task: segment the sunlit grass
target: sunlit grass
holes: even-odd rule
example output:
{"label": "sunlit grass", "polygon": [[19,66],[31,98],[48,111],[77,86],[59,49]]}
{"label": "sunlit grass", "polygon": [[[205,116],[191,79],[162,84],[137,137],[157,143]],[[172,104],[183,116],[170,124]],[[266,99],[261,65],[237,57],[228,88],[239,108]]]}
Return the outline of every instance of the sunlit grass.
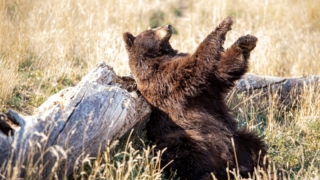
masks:
{"label": "sunlit grass", "polygon": [[[176,31],[171,40],[172,46],[180,51],[192,53],[209,32],[223,19],[230,15],[234,17],[233,29],[227,36],[226,47],[233,43],[238,37],[249,33],[257,36],[259,40],[256,48],[252,53],[250,65],[250,72],[266,75],[285,76],[303,76],[315,74],[320,74],[320,63],[318,63],[320,55],[320,0],[285,0],[281,1],[271,0],[208,1],[200,0],[181,1],[177,0],[134,1],[124,0],[117,1],[111,0],[65,0],[61,1],[43,0],[5,0],[0,3],[0,111],[5,111],[11,108],[25,114],[31,114],[33,109],[38,106],[48,97],[63,88],[74,85],[90,70],[99,62],[104,61],[113,67],[118,74],[122,75],[130,73],[122,37],[122,32],[129,31],[135,35],[149,27],[153,27],[171,23]],[[320,147],[320,126],[319,119],[320,107],[319,92],[306,89],[297,107],[292,109],[277,107],[275,101],[270,101],[267,107],[256,107],[250,97],[238,104],[232,104],[233,100],[229,100],[235,118],[239,120],[240,124],[248,127],[259,133],[267,142],[272,163],[272,167],[283,175],[276,176],[288,179],[314,179],[319,178]],[[113,179],[122,178],[133,179],[137,177],[144,179],[160,179],[159,157],[153,149],[147,146],[138,148],[128,142],[126,146],[118,149],[118,153],[112,153],[110,149],[102,153],[100,157],[85,166],[91,169],[74,174],[74,178],[100,178]],[[131,171],[133,166],[139,169],[139,166],[149,166],[148,175],[141,175],[139,170]],[[124,159],[112,160],[126,153],[130,155]],[[147,157],[156,158],[153,165]],[[140,162],[140,156],[145,157],[145,161]],[[8,177],[16,177],[13,173]],[[115,172],[122,172],[121,176]]]}

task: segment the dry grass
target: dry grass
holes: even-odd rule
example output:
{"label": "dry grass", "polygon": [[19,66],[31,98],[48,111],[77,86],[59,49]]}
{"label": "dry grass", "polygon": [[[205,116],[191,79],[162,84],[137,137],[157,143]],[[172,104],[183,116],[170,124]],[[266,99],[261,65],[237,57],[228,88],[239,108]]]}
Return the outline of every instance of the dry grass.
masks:
{"label": "dry grass", "polygon": [[[260,41],[252,54],[250,71],[259,74],[286,76],[294,76],[320,74],[320,63],[317,62],[320,56],[320,0],[285,0],[281,1],[271,0],[208,1],[202,0],[179,1],[159,0],[152,1],[106,0],[65,0],[61,1],[43,0],[5,0],[0,2],[0,110],[5,111],[9,108],[13,108],[23,113],[31,114],[33,108],[38,106],[50,95],[65,87],[75,85],[82,76],[95,66],[98,62],[105,61],[115,69],[117,73],[121,75],[129,73],[127,57],[122,40],[122,32],[129,31],[136,34],[147,28],[168,23],[173,25],[176,33],[171,40],[173,47],[183,52],[192,52],[203,38],[224,18],[229,15],[233,16],[235,21],[232,31],[228,34],[226,46],[234,42],[239,36],[250,33],[256,35]],[[314,179],[319,178],[320,144],[320,125],[319,121],[320,107],[319,92],[306,91],[298,109],[280,110],[271,104],[267,109],[254,108],[248,99],[234,109],[236,118],[258,132],[265,138],[269,146],[270,156],[274,163],[274,168],[280,172],[288,179]],[[108,165],[106,158],[110,158],[107,150],[90,168],[93,174],[106,175],[97,170]],[[150,165],[156,169],[150,174],[159,172],[159,167]],[[141,156],[146,156],[145,152],[140,148]],[[160,176],[153,176],[154,179],[160,179]],[[124,170],[130,165],[124,164]],[[119,177],[114,173],[113,179]],[[130,175],[127,179],[135,179]],[[127,161],[119,161],[120,164]]]}

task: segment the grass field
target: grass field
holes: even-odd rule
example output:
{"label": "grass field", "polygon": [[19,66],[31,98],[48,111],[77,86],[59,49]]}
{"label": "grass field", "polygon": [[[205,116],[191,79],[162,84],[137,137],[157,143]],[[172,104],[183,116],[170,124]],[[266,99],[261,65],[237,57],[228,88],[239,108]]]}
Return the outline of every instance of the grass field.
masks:
{"label": "grass field", "polygon": [[[228,0],[223,1],[195,0],[184,1],[172,0],[157,0],[153,1],[141,0],[136,1],[122,0],[63,0],[59,1],[47,0],[1,0],[0,8],[0,111],[4,112],[11,108],[25,114],[29,114],[52,94],[68,86],[73,86],[89,71],[99,62],[103,61],[112,66],[119,75],[129,74],[128,61],[121,34],[127,30],[135,35],[149,27],[154,27],[170,23],[174,28],[175,33],[171,39],[172,46],[182,52],[193,52],[197,46],[214,27],[223,19],[228,16],[234,16],[233,30],[227,36],[226,47],[232,43],[239,37],[251,33],[259,38],[258,44],[251,57],[250,72],[266,75],[283,76],[305,76],[320,73],[320,0],[240,0],[236,1]],[[262,109],[256,108],[248,101],[244,101],[240,104],[229,104],[239,122],[244,122],[249,128],[258,132],[267,142],[273,169],[279,173],[275,178],[294,179],[319,179],[320,169],[320,104],[319,93],[309,89],[305,91],[297,109],[277,109],[271,101],[269,107]],[[138,134],[130,139],[136,143],[127,143],[127,146],[118,146],[103,153],[99,159],[88,164],[87,170],[73,176],[77,178],[126,179],[162,179],[159,164],[159,155],[151,148],[140,142]],[[131,158],[118,158],[128,154]],[[35,179],[30,172],[30,179]],[[9,178],[15,178],[13,173]],[[142,166],[147,168],[138,170]]]}

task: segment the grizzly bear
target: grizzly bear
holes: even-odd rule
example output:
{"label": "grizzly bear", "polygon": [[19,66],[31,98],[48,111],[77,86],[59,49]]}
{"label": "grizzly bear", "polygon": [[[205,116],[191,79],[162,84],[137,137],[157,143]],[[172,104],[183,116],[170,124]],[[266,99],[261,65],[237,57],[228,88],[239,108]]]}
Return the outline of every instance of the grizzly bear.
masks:
{"label": "grizzly bear", "polygon": [[207,179],[211,177],[212,172],[217,179],[227,179],[229,175],[226,169],[237,170],[243,178],[253,173],[255,167],[264,165],[263,158],[267,153],[263,140],[253,133],[244,129],[238,131],[236,120],[229,114],[229,110],[224,100],[226,94],[248,69],[248,60],[251,52],[256,46],[257,38],[251,35],[242,36],[229,48],[224,50],[223,45],[227,32],[231,30],[232,18],[228,17],[212,32],[201,43],[193,54],[179,53],[171,47],[169,40],[172,34],[172,26],[168,25],[153,29],[146,30],[135,37],[129,32],[124,33],[123,37],[129,58],[129,65],[133,75],[136,80],[138,89],[145,98],[154,108],[147,126],[147,137],[161,149],[167,148],[163,154],[161,163],[167,174],[175,172],[177,177],[190,180]]}

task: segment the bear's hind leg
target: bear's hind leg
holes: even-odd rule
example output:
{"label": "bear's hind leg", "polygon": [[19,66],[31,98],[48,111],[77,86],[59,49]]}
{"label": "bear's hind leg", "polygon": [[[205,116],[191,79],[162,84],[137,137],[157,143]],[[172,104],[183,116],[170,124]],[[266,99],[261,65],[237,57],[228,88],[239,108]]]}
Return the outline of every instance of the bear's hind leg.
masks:
{"label": "bear's hind leg", "polygon": [[205,180],[211,177],[210,175],[211,171],[219,179],[226,179],[227,175],[226,176],[225,166],[221,165],[225,162],[218,158],[214,158],[203,142],[199,141],[194,138],[197,136],[192,136],[189,132],[189,134],[184,130],[179,130],[174,132],[168,133],[162,140],[158,141],[157,146],[161,149],[165,147],[167,148],[164,152],[162,159],[162,167],[165,166],[166,176],[167,174],[168,178],[171,172],[176,172],[176,178],[192,180]]}
{"label": "bear's hind leg", "polygon": [[249,131],[245,129],[243,129],[237,132],[237,136],[235,138],[235,145],[239,168],[241,176],[245,178],[248,178],[248,174],[253,174],[254,168],[258,166],[266,171],[266,167],[268,166],[268,163],[265,158],[266,158],[267,152],[267,148],[265,144],[262,139],[253,132]]}

